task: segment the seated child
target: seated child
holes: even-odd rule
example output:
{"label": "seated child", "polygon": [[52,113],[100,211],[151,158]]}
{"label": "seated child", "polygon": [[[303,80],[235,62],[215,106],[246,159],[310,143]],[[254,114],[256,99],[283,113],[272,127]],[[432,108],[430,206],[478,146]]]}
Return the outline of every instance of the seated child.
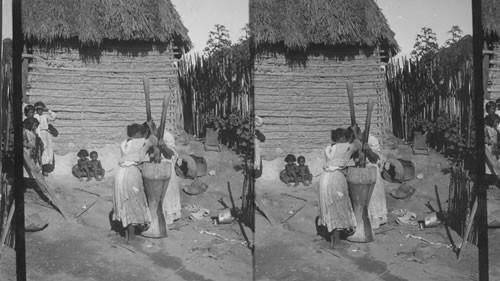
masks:
{"label": "seated child", "polygon": [[87,181],[91,181],[91,178],[89,170],[89,158],[88,160],[89,155],[88,151],[86,149],[82,149],[78,152],[77,156],[79,157],[77,164],[72,168],[72,172],[75,177],[76,177],[81,181],[83,181],[82,177],[87,177]]}
{"label": "seated child", "polygon": [[304,185],[304,186],[308,186],[312,181],[312,175],[307,165],[305,165],[305,157],[303,156],[299,156],[297,159],[298,164],[297,169],[297,174],[300,182],[301,181]]}
{"label": "seated child", "polygon": [[98,154],[96,151],[92,151],[91,153],[90,151],[90,159],[91,159],[88,164],[88,168],[90,173],[89,178],[93,175],[98,182],[104,178],[105,171],[102,167],[100,160],[96,160],[98,159]]}
{"label": "seated child", "polygon": [[286,184],[289,185],[292,181],[295,182],[295,186],[299,186],[299,182],[297,178],[297,172],[296,157],[292,154],[288,154],[285,159],[286,164],[284,170],[280,172],[280,180]]}

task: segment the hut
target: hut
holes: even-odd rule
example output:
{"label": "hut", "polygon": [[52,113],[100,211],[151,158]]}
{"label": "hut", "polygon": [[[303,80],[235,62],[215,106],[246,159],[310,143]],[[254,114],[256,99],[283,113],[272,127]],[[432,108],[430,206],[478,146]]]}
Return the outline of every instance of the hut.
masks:
{"label": "hut", "polygon": [[368,98],[375,102],[372,118],[371,132],[379,135],[391,130],[384,72],[384,61],[399,50],[394,34],[374,0],[355,0],[351,1],[331,0],[251,0],[250,9],[250,19],[255,51],[254,96],[255,114],[264,118],[264,124],[261,130],[266,136],[266,141],[262,145],[262,155],[269,159],[291,153],[302,153],[321,148],[330,141],[330,130],[339,127],[346,127],[350,125],[350,119],[346,81],[352,81],[354,88],[354,98],[357,121],[360,126],[364,126]]}
{"label": "hut", "polygon": [[126,125],[135,122],[142,122],[146,120],[145,98],[143,86],[143,77],[149,77],[152,115],[158,126],[162,108],[162,100],[165,95],[170,95],[170,104],[168,110],[166,128],[175,131],[182,123],[182,109],[178,88],[176,61],[192,46],[187,31],[171,1],[167,0],[110,0],[104,1],[86,0],[25,0],[22,6],[22,20],[26,49],[24,56],[28,70],[25,101],[31,103],[42,101],[51,109],[57,113],[57,119],[54,124],[60,135],[54,139],[56,152],[63,153],[80,148],[98,148],[108,144],[117,144],[126,137]]}
{"label": "hut", "polygon": [[482,0],[482,24],[484,33],[485,47],[483,53],[484,58],[483,63],[484,76],[485,102],[488,100],[495,100],[500,98],[500,22],[497,17],[500,13],[500,2],[493,0]]}

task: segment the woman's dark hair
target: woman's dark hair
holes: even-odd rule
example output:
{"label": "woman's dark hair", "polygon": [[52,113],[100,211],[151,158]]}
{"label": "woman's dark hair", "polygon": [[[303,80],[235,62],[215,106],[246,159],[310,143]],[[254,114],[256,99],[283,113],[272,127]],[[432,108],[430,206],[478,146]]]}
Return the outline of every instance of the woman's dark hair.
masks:
{"label": "woman's dark hair", "polygon": [[[346,130],[346,139],[350,142],[352,142],[355,138],[355,134],[353,128],[351,126],[344,130]],[[357,126],[355,127],[358,137],[362,138],[363,137],[363,133],[362,133],[360,128]]]}
{"label": "woman's dark hair", "polygon": [[89,152],[85,149],[81,149],[77,154],[78,157],[87,157],[89,156]]}
{"label": "woman's dark hair", "polygon": [[24,113],[27,117],[28,112],[31,111],[35,111],[35,107],[32,105],[29,105],[25,106],[24,111]]}
{"label": "woman's dark hair", "polygon": [[132,138],[139,134],[142,136],[144,136],[146,132],[146,128],[143,125],[135,123],[134,124],[128,125],[127,128],[127,133],[128,137]]}
{"label": "woman's dark hair", "polygon": [[93,154],[94,155],[97,157],[98,157],[98,153],[96,151],[93,151],[91,152],[90,153],[91,158]]}
{"label": "woman's dark hair", "polygon": [[32,130],[35,124],[39,124],[39,122],[36,118],[32,117],[27,117],[23,122],[23,127],[28,130]]}
{"label": "woman's dark hair", "polygon": [[302,159],[305,163],[305,157],[304,156],[300,156],[297,158],[297,162],[300,162]]}
{"label": "woman's dark hair", "polygon": [[495,108],[496,110],[496,106],[497,107],[495,102],[491,101],[490,101],[486,103],[485,108],[487,112],[492,108]]}
{"label": "woman's dark hair", "polygon": [[294,162],[296,161],[296,157],[292,154],[288,154],[285,158],[285,160],[284,158],[285,162],[293,161]]}
{"label": "woman's dark hair", "polygon": [[331,140],[334,142],[338,142],[341,138],[346,137],[347,137],[347,131],[345,129],[341,128],[337,128],[337,129],[331,131]]}

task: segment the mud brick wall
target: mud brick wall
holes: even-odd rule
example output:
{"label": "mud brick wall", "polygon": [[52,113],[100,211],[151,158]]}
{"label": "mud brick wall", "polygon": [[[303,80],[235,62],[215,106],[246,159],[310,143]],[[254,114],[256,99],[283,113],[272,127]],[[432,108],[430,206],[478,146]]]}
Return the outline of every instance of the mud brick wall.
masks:
{"label": "mud brick wall", "polygon": [[[82,57],[82,52],[75,48],[43,49],[34,47],[29,66],[27,89],[27,95],[30,103],[41,101],[57,114],[57,119],[53,124],[59,131],[59,136],[54,139],[56,153],[61,154],[83,148],[98,148],[108,144],[118,144],[126,138],[126,126],[132,123],[142,123],[146,121],[145,97],[143,86],[143,77],[149,77],[152,116],[158,126],[160,120],[164,95],[171,95],[167,116],[166,128],[175,132],[181,123],[182,115],[179,95],[175,53],[169,45],[161,45],[135,44],[130,46],[120,44],[119,51],[113,46],[101,45],[99,50],[85,52],[86,57]],[[94,58],[88,58],[89,54],[97,54]]]}
{"label": "mud brick wall", "polygon": [[368,99],[374,100],[375,104],[372,115],[370,131],[376,135],[386,131],[388,126],[387,115],[387,92],[384,73],[381,69],[380,57],[374,55],[368,56],[357,50],[339,54],[330,54],[318,56],[309,55],[305,65],[294,65],[286,62],[290,59],[280,55],[263,55],[257,56],[255,64],[255,108],[256,114],[264,118],[264,125],[260,130],[266,135],[266,141],[261,145],[264,159],[272,159],[283,156],[289,153],[306,153],[314,149],[323,149],[330,141],[330,130],[340,127],[347,128],[350,124],[350,113],[346,85],[347,81],[353,81],[355,110],[357,123],[364,129]]}
{"label": "mud brick wall", "polygon": [[493,56],[490,56],[489,80],[488,93],[489,91],[490,96],[490,100],[495,100],[499,98],[500,98],[500,43],[496,43],[493,48],[494,54]]}

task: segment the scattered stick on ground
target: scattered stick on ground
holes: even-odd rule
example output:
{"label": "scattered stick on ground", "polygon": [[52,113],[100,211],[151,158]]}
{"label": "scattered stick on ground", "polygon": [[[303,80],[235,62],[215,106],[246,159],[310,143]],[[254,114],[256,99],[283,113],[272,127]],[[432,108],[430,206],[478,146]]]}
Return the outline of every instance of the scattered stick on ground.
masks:
{"label": "scattered stick on ground", "polygon": [[134,253],[136,252],[131,249],[121,244],[117,243],[116,243],[113,245],[119,246],[133,253]]}
{"label": "scattered stick on ground", "polygon": [[306,204],[303,204],[300,208],[293,212],[289,217],[282,221],[281,222],[282,224],[289,220],[291,218],[296,214],[302,209],[304,208]]}
{"label": "scattered stick on ground", "polygon": [[289,196],[290,197],[300,200],[307,202],[309,200],[307,200],[303,198],[292,195],[285,193],[281,193],[281,195]]}
{"label": "scattered stick on ground", "polygon": [[75,218],[81,217],[80,216],[91,208],[97,201],[96,199],[94,202],[82,211],[77,215],[76,214]]}
{"label": "scattered stick on ground", "polygon": [[260,214],[266,218],[266,219],[271,225],[273,224],[270,217],[266,214],[266,212],[263,207],[259,200],[256,197],[254,203],[255,203],[256,209]]}
{"label": "scattered stick on ground", "polygon": [[178,229],[185,226],[190,225],[186,223],[187,224],[184,224],[170,228],[169,229],[169,230],[173,230]]}
{"label": "scattered stick on ground", "polygon": [[326,248],[323,247],[319,248],[323,251],[324,251],[331,254],[332,255],[339,258],[343,258],[332,251]]}
{"label": "scattered stick on ground", "polygon": [[380,232],[375,232],[375,234],[382,234],[396,229],[394,228],[389,228],[389,229],[378,231]]}
{"label": "scattered stick on ground", "polygon": [[87,193],[100,197],[102,195],[92,192],[79,188],[74,188],[74,189]]}
{"label": "scattered stick on ground", "polygon": [[203,233],[214,236],[227,242],[239,242],[244,245],[248,243],[247,241],[242,241],[233,239],[229,239],[222,236],[216,233],[210,232],[205,230],[201,230],[200,233],[204,234]]}

